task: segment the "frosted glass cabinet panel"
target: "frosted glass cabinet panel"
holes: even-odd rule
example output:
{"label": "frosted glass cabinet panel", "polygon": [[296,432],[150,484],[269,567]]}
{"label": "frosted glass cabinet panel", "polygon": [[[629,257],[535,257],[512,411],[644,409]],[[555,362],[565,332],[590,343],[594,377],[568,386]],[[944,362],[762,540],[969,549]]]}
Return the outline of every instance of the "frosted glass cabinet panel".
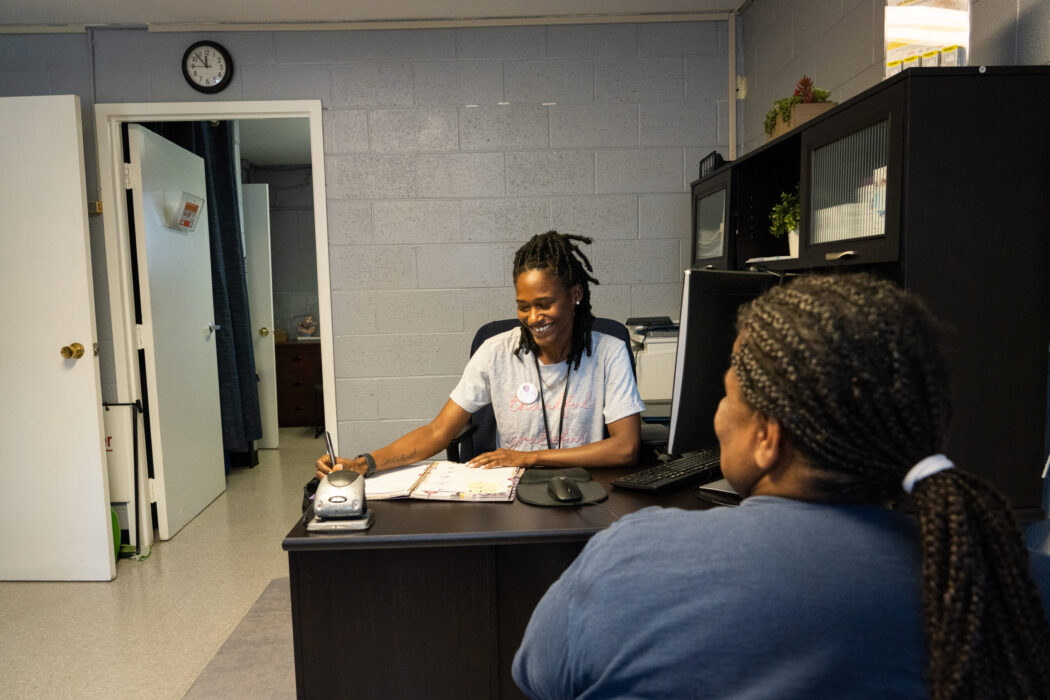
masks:
{"label": "frosted glass cabinet panel", "polygon": [[718,258],[723,256],[726,190],[720,189],[696,200],[696,224],[695,233],[696,259]]}
{"label": "frosted glass cabinet panel", "polygon": [[733,259],[732,222],[730,215],[733,208],[731,204],[732,196],[731,184],[733,172],[727,167],[723,167],[704,178],[691,183],[692,201],[691,264],[693,268],[728,269]]}
{"label": "frosted glass cabinet panel", "polygon": [[886,202],[888,135],[888,123],[887,119],[813,150],[810,189],[812,217],[810,231],[810,244],[817,244],[843,240],[885,236],[886,227]]}
{"label": "frosted glass cabinet panel", "polygon": [[833,110],[835,119],[825,118],[802,132],[801,223],[800,257],[805,264],[864,264],[897,260],[900,256],[899,241],[901,190],[904,174],[902,166],[904,95],[900,85],[876,93],[869,98]]}

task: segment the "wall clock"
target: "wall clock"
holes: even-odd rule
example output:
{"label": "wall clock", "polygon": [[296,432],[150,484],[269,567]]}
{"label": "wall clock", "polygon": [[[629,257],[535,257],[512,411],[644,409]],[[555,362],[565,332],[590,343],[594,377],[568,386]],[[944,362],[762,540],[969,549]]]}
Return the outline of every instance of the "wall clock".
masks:
{"label": "wall clock", "polygon": [[185,78],[191,87],[203,93],[216,93],[226,88],[232,79],[234,68],[232,57],[226,48],[216,42],[204,40],[191,44],[184,54],[182,61],[182,71]]}

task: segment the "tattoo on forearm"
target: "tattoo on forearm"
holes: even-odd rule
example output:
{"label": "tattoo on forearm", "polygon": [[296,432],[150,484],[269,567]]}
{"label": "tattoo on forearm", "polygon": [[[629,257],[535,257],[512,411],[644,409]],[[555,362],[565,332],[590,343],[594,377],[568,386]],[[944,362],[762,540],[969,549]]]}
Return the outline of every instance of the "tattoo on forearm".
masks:
{"label": "tattoo on forearm", "polygon": [[404,462],[415,462],[416,452],[414,449],[413,451],[391,457],[383,461],[382,466],[388,466]]}

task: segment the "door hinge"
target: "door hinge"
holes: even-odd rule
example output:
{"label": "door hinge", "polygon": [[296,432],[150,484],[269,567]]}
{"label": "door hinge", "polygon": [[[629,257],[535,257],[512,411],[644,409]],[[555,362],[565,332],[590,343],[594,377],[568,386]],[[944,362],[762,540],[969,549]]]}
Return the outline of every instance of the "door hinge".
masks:
{"label": "door hinge", "polygon": [[123,172],[124,188],[128,190],[132,189],[131,176],[131,163],[123,163]]}
{"label": "door hinge", "polygon": [[155,494],[155,479],[150,477],[147,481],[148,489],[148,503],[156,503],[157,501]]}
{"label": "door hinge", "polygon": [[136,348],[140,350],[144,349],[145,347],[143,339],[143,328],[141,324],[137,324],[135,327],[135,334]]}

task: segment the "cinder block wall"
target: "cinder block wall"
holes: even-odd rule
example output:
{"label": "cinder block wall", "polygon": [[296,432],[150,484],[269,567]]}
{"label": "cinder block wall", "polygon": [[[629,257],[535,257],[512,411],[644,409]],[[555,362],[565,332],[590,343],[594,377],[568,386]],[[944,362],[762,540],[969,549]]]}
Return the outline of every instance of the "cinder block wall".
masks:
{"label": "cinder block wall", "polygon": [[832,101],[841,102],[880,81],[883,75],[883,15],[885,0],[844,0],[840,2],[797,2],[793,0],[755,0],[744,8],[739,18],[738,69],[744,88],[740,102],[740,152],[745,153],[766,142],[763,124],[765,115],[777,99],[791,95],[798,80],[804,75],[811,77],[816,86],[831,91]]}
{"label": "cinder block wall", "polygon": [[[92,110],[95,102],[319,99],[323,102],[331,282],[334,329],[335,369],[341,451],[351,454],[377,447],[434,416],[462,371],[474,330],[486,320],[514,315],[510,268],[511,253],[531,235],[551,228],[595,237],[588,252],[602,285],[593,292],[597,314],[623,320],[632,315],[678,314],[681,272],[688,260],[689,182],[696,177],[698,160],[712,150],[728,153],[726,22],[340,32],[149,33],[143,29],[95,29],[81,35],[0,35],[0,95],[79,93],[84,110],[89,191],[98,198]],[[192,91],[183,80],[178,65],[187,45],[205,36],[225,43],[238,67],[232,86],[214,98]],[[109,318],[101,221],[92,219],[98,318]],[[115,392],[106,323],[101,323],[104,397]]]}
{"label": "cinder block wall", "polygon": [[1043,0],[971,0],[971,65],[1050,65],[1050,4]]}

